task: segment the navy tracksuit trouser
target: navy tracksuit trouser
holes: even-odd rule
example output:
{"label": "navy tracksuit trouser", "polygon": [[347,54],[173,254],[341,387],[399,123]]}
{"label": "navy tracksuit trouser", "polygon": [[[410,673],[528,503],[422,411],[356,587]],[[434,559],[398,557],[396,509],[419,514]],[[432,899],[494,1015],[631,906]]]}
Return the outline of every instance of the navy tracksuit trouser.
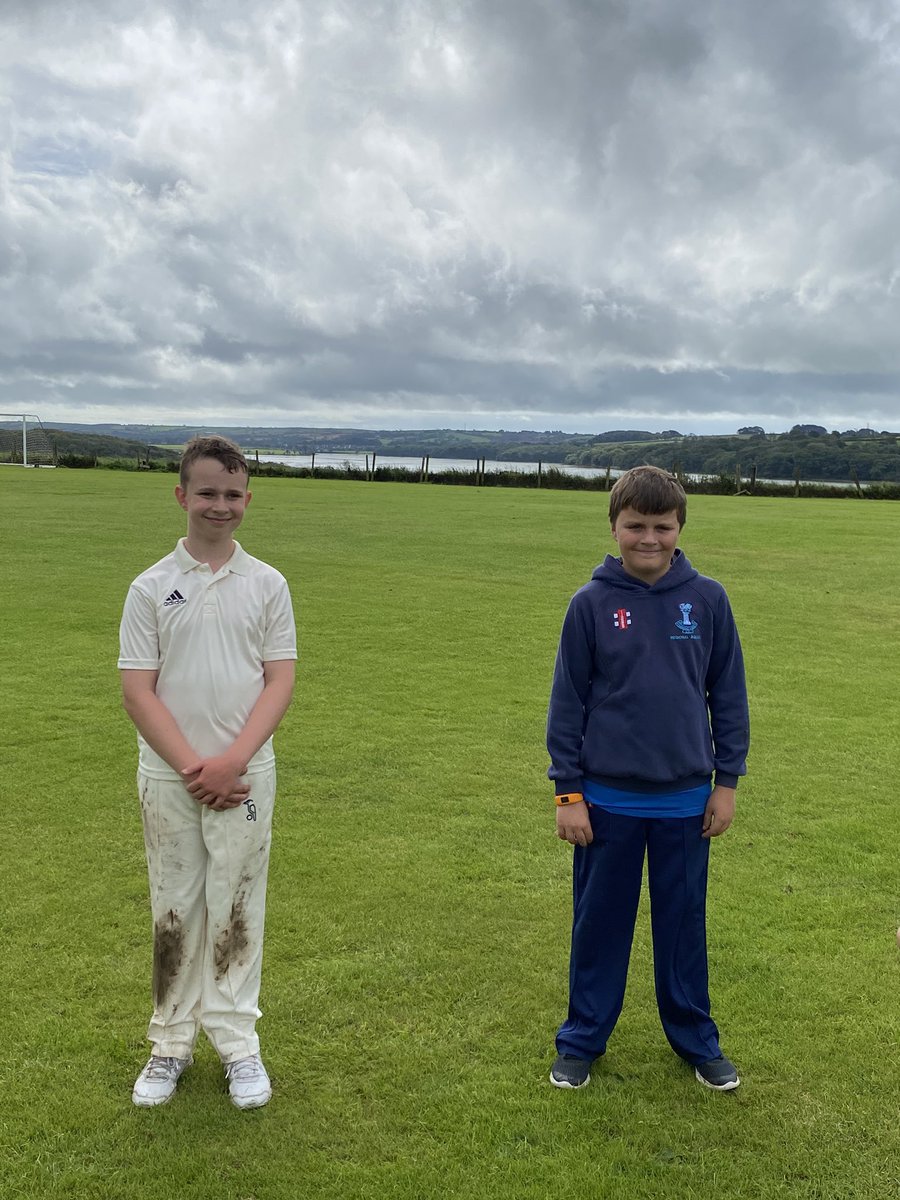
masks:
{"label": "navy tracksuit trouser", "polygon": [[671,1046],[684,1060],[695,1065],[720,1056],[718,1031],[710,1015],[706,937],[706,900],[709,842],[701,837],[703,816],[684,818],[640,818],[613,814],[591,804],[592,844],[574,849],[574,912],[570,966],[570,997],[568,1017],[557,1033],[557,1052],[592,1060],[603,1053],[622,1008],[646,850],[647,854],[656,995],[663,1028]]}

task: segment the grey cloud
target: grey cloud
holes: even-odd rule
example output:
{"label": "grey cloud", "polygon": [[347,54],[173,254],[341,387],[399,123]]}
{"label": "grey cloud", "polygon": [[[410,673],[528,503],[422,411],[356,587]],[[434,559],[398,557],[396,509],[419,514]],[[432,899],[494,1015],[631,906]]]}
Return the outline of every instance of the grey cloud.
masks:
{"label": "grey cloud", "polygon": [[139,419],[151,413],[213,411],[257,418],[331,412],[344,422],[423,420],[511,424],[510,413],[558,427],[597,428],[657,416],[664,426],[710,428],[734,418],[775,427],[799,420],[891,422],[900,367],[897,240],[900,28],[887,2],[854,8],[834,0],[627,3],[623,0],[519,0],[487,5],[447,0],[162,2],[146,5],[84,3],[6,5],[5,109],[0,107],[11,153],[0,164],[0,386],[13,406]]}

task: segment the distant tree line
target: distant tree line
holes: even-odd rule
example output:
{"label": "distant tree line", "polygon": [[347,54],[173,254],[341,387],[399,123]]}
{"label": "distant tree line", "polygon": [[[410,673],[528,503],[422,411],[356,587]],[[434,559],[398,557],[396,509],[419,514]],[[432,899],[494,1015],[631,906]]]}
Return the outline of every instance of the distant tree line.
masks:
{"label": "distant tree line", "polygon": [[161,460],[172,456],[171,452],[138,440],[126,439],[100,434],[84,434],[49,427],[46,431],[55,450],[58,459],[62,460],[72,455],[83,458],[95,458],[126,457],[145,462],[149,460]]}
{"label": "distant tree line", "polygon": [[735,436],[694,436],[650,442],[610,444],[598,441],[569,456],[569,462],[580,465],[605,466],[622,469],[646,463],[671,469],[675,464],[686,473],[709,475],[733,475],[739,465],[746,475],[754,465],[760,478],[792,479],[798,471],[803,479],[830,481],[863,480],[900,481],[900,433],[851,430],[830,433],[822,427],[797,425],[788,433],[767,435],[758,427],[746,427]]}

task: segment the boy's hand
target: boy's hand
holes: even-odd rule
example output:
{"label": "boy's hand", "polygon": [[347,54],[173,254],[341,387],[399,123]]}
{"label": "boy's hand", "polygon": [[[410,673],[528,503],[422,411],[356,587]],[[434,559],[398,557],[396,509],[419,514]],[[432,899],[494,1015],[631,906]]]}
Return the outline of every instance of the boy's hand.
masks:
{"label": "boy's hand", "polygon": [[249,783],[243,777],[236,788],[229,796],[210,803],[209,807],[218,810],[228,809],[240,806],[247,800],[251,793],[251,788]]}
{"label": "boy's hand", "polygon": [[583,801],[568,805],[557,805],[556,810],[556,817],[557,837],[574,845],[585,846],[593,841],[593,837],[587,803]]}
{"label": "boy's hand", "polygon": [[200,803],[205,804],[218,811],[240,805],[250,792],[240,773],[242,764],[238,764],[226,755],[220,755],[195,761],[181,771],[188,792]]}
{"label": "boy's hand", "polygon": [[211,810],[222,811],[238,807],[244,803],[251,793],[250,784],[241,780],[237,788],[227,797],[215,797],[207,801],[203,801]]}
{"label": "boy's hand", "polygon": [[704,813],[702,838],[718,837],[727,830],[734,819],[735,811],[736,793],[735,789],[716,785],[712,790]]}

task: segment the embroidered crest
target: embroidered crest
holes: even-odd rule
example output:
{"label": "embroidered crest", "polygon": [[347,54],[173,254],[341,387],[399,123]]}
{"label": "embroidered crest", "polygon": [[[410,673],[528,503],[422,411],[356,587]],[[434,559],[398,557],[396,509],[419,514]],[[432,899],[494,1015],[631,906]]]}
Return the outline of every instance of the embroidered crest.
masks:
{"label": "embroidered crest", "polygon": [[692,604],[686,602],[678,605],[682,615],[681,620],[675,623],[675,627],[683,634],[688,635],[693,634],[697,627],[697,622],[691,619]]}

